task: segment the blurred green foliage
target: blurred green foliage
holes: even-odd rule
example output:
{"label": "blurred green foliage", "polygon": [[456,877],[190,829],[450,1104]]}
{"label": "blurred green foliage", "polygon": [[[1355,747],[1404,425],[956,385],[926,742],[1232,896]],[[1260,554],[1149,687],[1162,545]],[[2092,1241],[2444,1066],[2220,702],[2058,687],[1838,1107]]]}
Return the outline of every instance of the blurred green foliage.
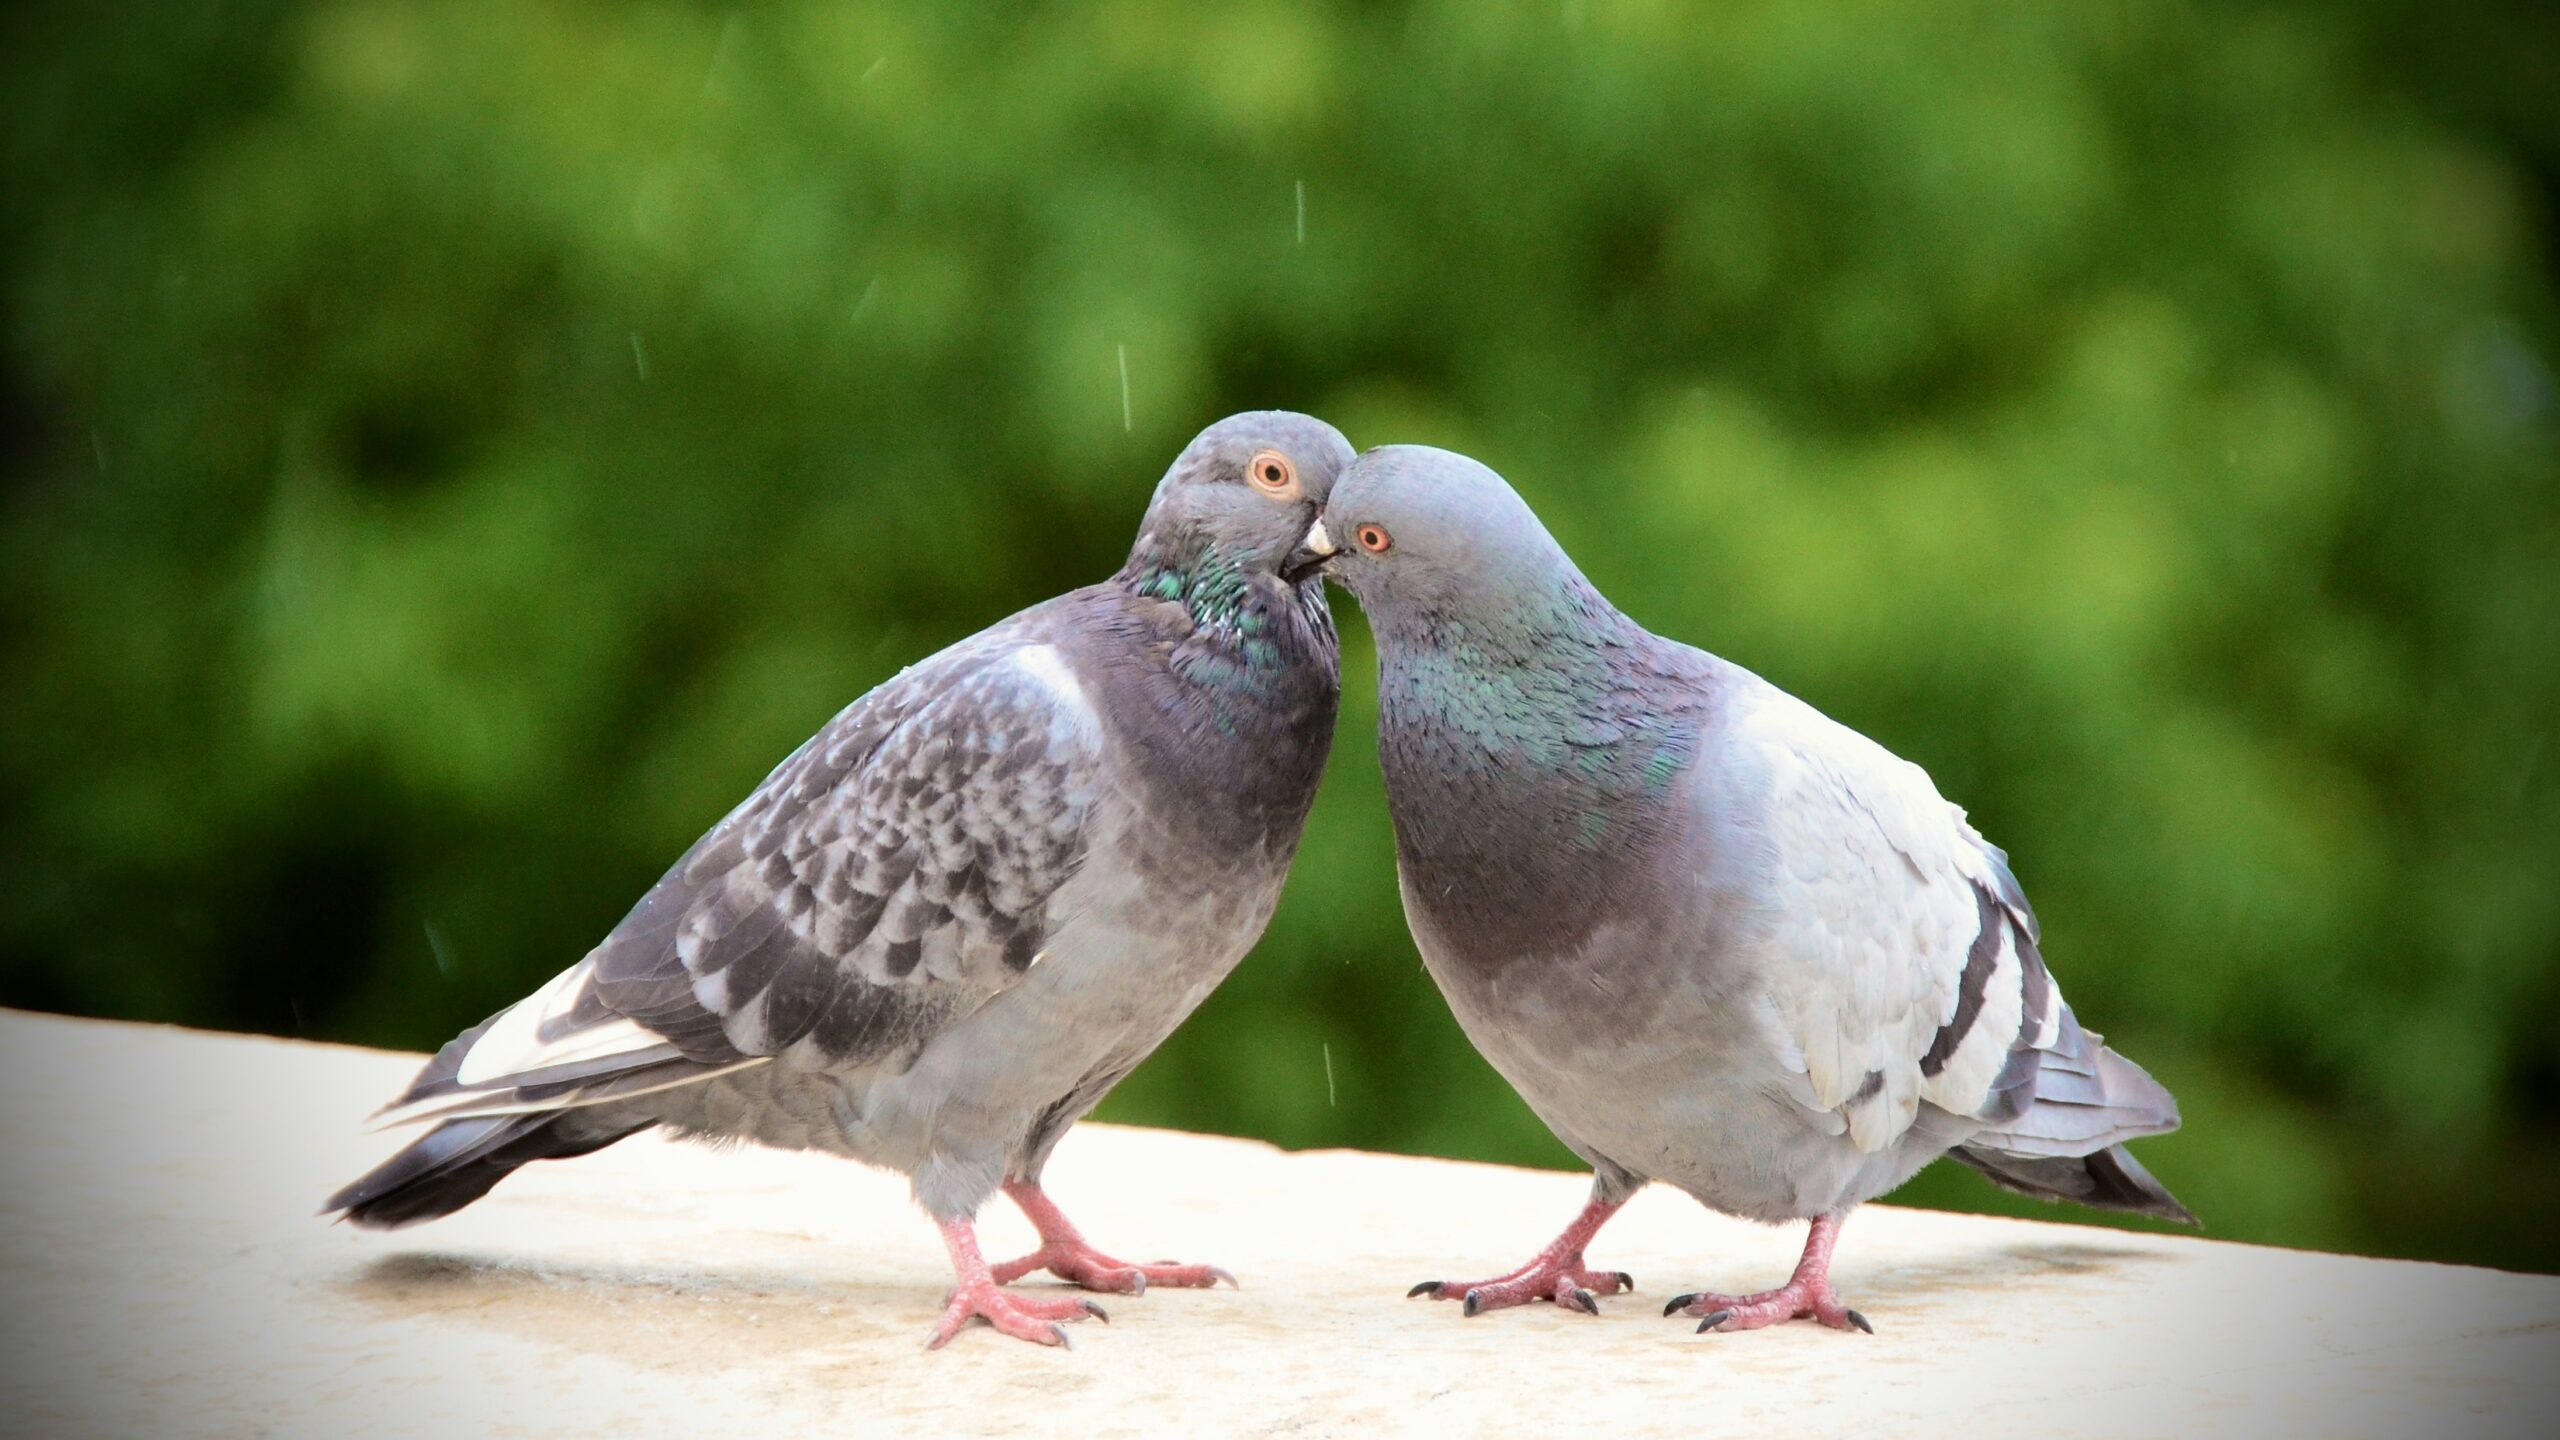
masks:
{"label": "blurred green foliage", "polygon": [[[1308,408],[1365,444],[1418,439],[1473,451],[1512,476],[1607,591],[1650,625],[1741,660],[1925,765],[2017,857],[2076,1008],[2179,1091],[2190,1125],[2144,1155],[2226,1237],[2560,1266],[2560,755],[2560,533],[2550,216],[2560,162],[2548,24],[2531,11],[2374,6],[1189,5],[191,3],[18,5],[0,25],[0,999],[17,1004],[428,1047],[572,961],[698,832],[832,711],[912,658],[1117,564],[1156,473],[1197,426],[1241,407]],[[1372,747],[1370,653],[1346,603],[1347,719],[1295,880],[1266,945],[1103,1113],[1274,1138],[1561,1164],[1568,1159],[1457,1033],[1402,932]],[[1934,1171],[1907,1198],[2051,1214]]]}

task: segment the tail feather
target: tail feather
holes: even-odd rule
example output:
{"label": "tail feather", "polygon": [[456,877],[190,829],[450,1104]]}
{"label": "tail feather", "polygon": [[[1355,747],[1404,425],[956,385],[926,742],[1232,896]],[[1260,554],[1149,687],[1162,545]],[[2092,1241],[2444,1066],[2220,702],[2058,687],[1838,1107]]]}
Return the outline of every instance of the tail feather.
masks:
{"label": "tail feather", "polygon": [[465,1117],[441,1124],[329,1198],[322,1210],[370,1228],[395,1228],[447,1216],[477,1200],[515,1169],[536,1160],[566,1158],[592,1153],[649,1125],[599,1126],[592,1114],[552,1112]]}
{"label": "tail feather", "polygon": [[2065,1199],[2095,1207],[2149,1215],[2191,1225],[2201,1222],[2122,1147],[2127,1140],[2174,1131],[2181,1121],[2175,1097],[2137,1064],[2104,1046],[2102,1036],[2083,1030],[2066,1006],[2056,1038],[2037,1055],[2031,1104],[1996,1128],[1978,1132],[1951,1153],[2005,1189],[2046,1199]]}
{"label": "tail feather", "polygon": [[2102,1036],[2082,1030],[2066,1008],[2059,1036],[2039,1057],[2031,1105],[1995,1130],[1980,1133],[1968,1144],[2018,1156],[2075,1159],[2127,1140],[2174,1131],[2181,1122],[2175,1097],[2138,1065],[2104,1046]]}
{"label": "tail feather", "polygon": [[383,1130],[433,1121],[521,1114],[543,1114],[625,1100],[701,1082],[767,1063],[769,1057],[747,1057],[724,1064],[709,1064],[676,1057],[657,1061],[644,1056],[636,1061],[608,1060],[581,1067],[506,1076],[474,1090],[447,1083],[418,1089],[373,1116],[372,1129]]}
{"label": "tail feather", "polygon": [[391,1105],[375,1116],[376,1128],[414,1124],[428,1127],[413,1142],[329,1199],[323,1210],[364,1226],[391,1228],[439,1218],[475,1202],[509,1173],[529,1162],[588,1154],[655,1123],[650,1106],[630,1103],[642,1097],[769,1062],[769,1057],[722,1054],[690,1059],[668,1038],[605,1006],[594,988],[595,966],[591,957],[442,1047]]}
{"label": "tail feather", "polygon": [[2197,1227],[2202,1222],[2121,1146],[2110,1146],[2085,1156],[2067,1157],[2022,1156],[1968,1145],[1949,1152],[2006,1190],[2050,1200],[2068,1200],[2098,1208],[2143,1214]]}
{"label": "tail feather", "polygon": [[707,1051],[698,1057],[686,1054],[674,1041],[605,1006],[597,994],[593,958],[559,974],[536,993],[481,1022],[441,1047],[397,1098],[373,1117],[374,1128],[512,1115],[535,1115],[626,1100],[768,1063],[770,1056]]}

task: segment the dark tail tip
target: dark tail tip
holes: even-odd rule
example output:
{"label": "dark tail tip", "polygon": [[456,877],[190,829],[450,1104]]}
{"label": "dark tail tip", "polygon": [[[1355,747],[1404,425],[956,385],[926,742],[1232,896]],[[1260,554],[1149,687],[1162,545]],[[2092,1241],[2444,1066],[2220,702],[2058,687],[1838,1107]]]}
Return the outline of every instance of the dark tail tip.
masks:
{"label": "dark tail tip", "polygon": [[321,1212],[367,1228],[396,1228],[440,1218],[476,1202],[515,1169],[536,1160],[574,1157],[600,1149],[646,1126],[597,1131],[556,1112],[458,1119],[441,1124],[329,1198]]}
{"label": "dark tail tip", "polygon": [[2109,1147],[2085,1157],[2085,1166],[2099,1190],[2098,1194],[2085,1203],[2147,1215],[2200,1229],[2202,1221],[2176,1198],[2121,1145]]}
{"label": "dark tail tip", "polygon": [[2027,1156],[1983,1148],[1960,1147],[1949,1153],[2003,1188],[2048,1200],[2067,1200],[2098,1208],[2145,1215],[2200,1228],[2202,1222],[2121,1146],[2108,1146],[2084,1156]]}

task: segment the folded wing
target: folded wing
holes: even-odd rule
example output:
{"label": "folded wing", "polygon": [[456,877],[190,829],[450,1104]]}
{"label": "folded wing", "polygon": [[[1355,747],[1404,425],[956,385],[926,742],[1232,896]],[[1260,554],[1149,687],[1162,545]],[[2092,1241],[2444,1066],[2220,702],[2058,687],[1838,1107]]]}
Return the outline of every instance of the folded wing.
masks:
{"label": "folded wing", "polygon": [[1070,670],[1025,617],[922,662],[849,706],[686,854],[592,953],[539,991],[447,1045],[380,1119],[389,1124],[585,1107],[700,1081],[793,1054],[827,1065],[856,1066],[922,1043],[1028,974],[1061,917],[1050,903],[1081,863],[1100,767],[1097,719]]}
{"label": "folded wing", "polygon": [[1775,859],[1778,975],[1769,998],[1785,1035],[1797,1046],[1811,1106],[1832,1116],[1858,1149],[1873,1154],[1898,1142],[1926,1104],[1985,1125],[1984,1141],[2010,1136],[2027,1154],[2079,1156],[2131,1137],[2176,1128],[2175,1102],[2145,1074],[2080,1029],[2044,966],[2037,922],[2001,851],[1983,840],[1919,769],[1781,692],[1765,691],[1739,717],[1736,736],[1769,777],[1766,841]]}

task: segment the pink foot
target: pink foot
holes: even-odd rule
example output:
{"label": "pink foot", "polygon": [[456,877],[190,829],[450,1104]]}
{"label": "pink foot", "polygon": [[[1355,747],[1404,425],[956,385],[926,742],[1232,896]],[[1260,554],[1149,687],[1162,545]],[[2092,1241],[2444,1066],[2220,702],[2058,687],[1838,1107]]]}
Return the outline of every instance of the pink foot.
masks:
{"label": "pink foot", "polygon": [[1811,1318],[1830,1328],[1874,1333],[1872,1325],[1858,1311],[1843,1306],[1826,1273],[1840,1224],[1838,1216],[1821,1216],[1813,1222],[1803,1254],[1789,1282],[1775,1289],[1739,1296],[1697,1291],[1673,1298],[1663,1314],[1683,1313],[1702,1319],[1697,1332],[1753,1330],[1799,1318]]}
{"label": "pink foot", "polygon": [[956,1282],[926,1348],[938,1350],[973,1319],[982,1319],[1003,1334],[1034,1343],[1064,1347],[1070,1344],[1060,1322],[1094,1318],[1109,1322],[1101,1306],[1080,1298],[1046,1299],[1018,1295],[1004,1289],[993,1279],[977,1247],[972,1223],[965,1219],[940,1221],[940,1227],[954,1267]]}
{"label": "pink foot", "polygon": [[1151,1285],[1184,1288],[1210,1288],[1221,1282],[1240,1289],[1233,1275],[1218,1266],[1188,1265],[1167,1261],[1137,1264],[1110,1257],[1078,1239],[1070,1241],[1053,1241],[1024,1256],[991,1267],[991,1274],[998,1283],[1010,1283],[1027,1274],[1043,1269],[1065,1281],[1088,1290],[1133,1295],[1143,1295]]}
{"label": "pink foot", "polygon": [[1235,1276],[1220,1267],[1164,1261],[1142,1264],[1121,1261],[1092,1247],[1034,1181],[1009,1182],[1005,1190],[1042,1236],[1040,1247],[1028,1255],[993,1266],[991,1273],[997,1283],[1009,1283],[1042,1268],[1063,1280],[1089,1290],[1140,1296],[1152,1285],[1186,1288],[1210,1288],[1220,1282],[1239,1289]]}
{"label": "pink foot", "polygon": [[1709,1292],[1694,1292],[1674,1298],[1663,1313],[1681,1312],[1703,1319],[1698,1332],[1752,1330],[1798,1318],[1812,1318],[1831,1328],[1874,1333],[1872,1326],[1860,1312],[1843,1306],[1828,1280],[1793,1281],[1779,1288],[1743,1296],[1732,1296]]}
{"label": "pink foot", "polygon": [[1484,1311],[1544,1300],[1598,1316],[1597,1296],[1634,1291],[1634,1278],[1625,1271],[1594,1271],[1583,1264],[1583,1247],[1618,1206],[1594,1200],[1564,1233],[1521,1268],[1495,1279],[1477,1282],[1425,1281],[1408,1290],[1408,1296],[1463,1300],[1462,1314],[1471,1317]]}
{"label": "pink foot", "polygon": [[1559,1261],[1539,1260],[1496,1279],[1475,1282],[1425,1281],[1408,1290],[1408,1299],[1426,1295],[1439,1300],[1462,1300],[1462,1313],[1470,1317],[1485,1311],[1544,1299],[1594,1315],[1600,1314],[1595,1297],[1634,1291],[1634,1277],[1623,1271],[1598,1272],[1581,1266],[1578,1256]]}
{"label": "pink foot", "polygon": [[954,1290],[926,1348],[938,1350],[973,1319],[983,1319],[1002,1334],[1034,1343],[1064,1347],[1070,1343],[1059,1322],[1081,1320],[1088,1316],[1108,1322],[1108,1316],[1098,1304],[1081,1298],[1044,1299],[1017,1295],[988,1280],[965,1282]]}

